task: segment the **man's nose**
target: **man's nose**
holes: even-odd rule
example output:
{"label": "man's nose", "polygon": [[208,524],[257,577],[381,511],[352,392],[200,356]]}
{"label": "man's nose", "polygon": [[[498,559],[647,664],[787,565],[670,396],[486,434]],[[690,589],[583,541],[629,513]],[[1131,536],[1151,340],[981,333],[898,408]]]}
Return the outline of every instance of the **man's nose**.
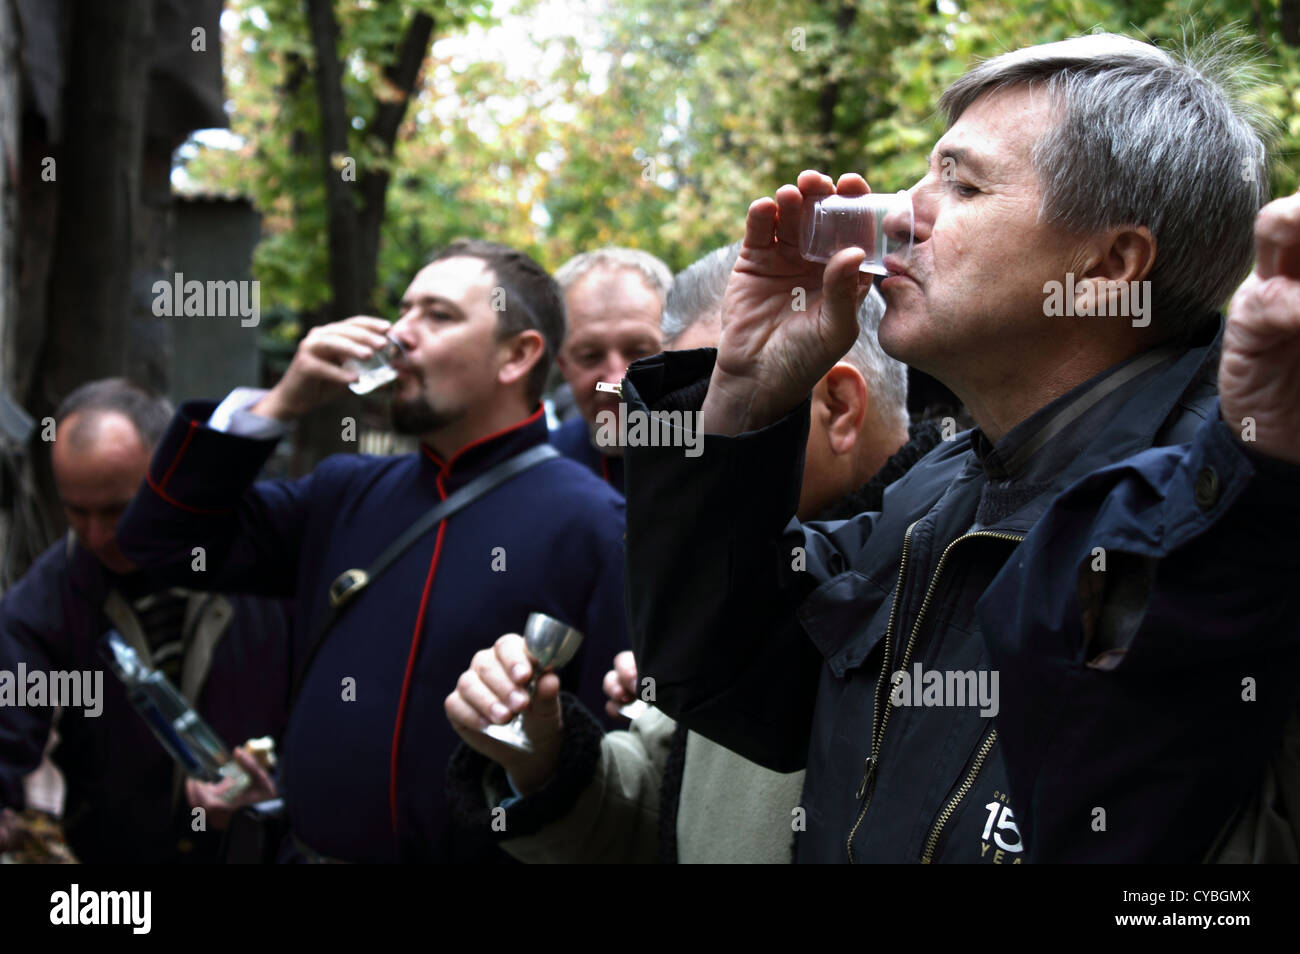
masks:
{"label": "man's nose", "polygon": [[95,551],[100,550],[112,543],[115,537],[117,520],[97,517],[93,517],[86,523],[84,544],[88,550]]}
{"label": "man's nose", "polygon": [[907,190],[912,199],[914,242],[919,244],[929,238],[937,210],[938,194],[943,184],[935,176],[928,174]]}
{"label": "man's nose", "polygon": [[390,327],[388,334],[400,342],[407,352],[413,349],[417,343],[413,328],[415,310],[412,309],[405,313]]}
{"label": "man's nose", "polygon": [[630,362],[621,352],[612,348],[607,354],[601,370],[601,380],[614,382],[621,381],[626,372]]}

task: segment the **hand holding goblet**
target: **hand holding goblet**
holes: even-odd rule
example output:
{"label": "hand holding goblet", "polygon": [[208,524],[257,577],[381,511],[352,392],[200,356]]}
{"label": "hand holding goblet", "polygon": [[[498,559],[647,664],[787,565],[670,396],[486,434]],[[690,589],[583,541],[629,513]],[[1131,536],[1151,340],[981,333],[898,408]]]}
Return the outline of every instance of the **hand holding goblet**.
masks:
{"label": "hand holding goblet", "polygon": [[[537,683],[543,672],[560,668],[573,659],[582,643],[584,634],[564,623],[541,613],[530,613],[524,631],[525,647],[534,665],[533,675],[527,688],[530,697],[536,693]],[[534,752],[534,746],[524,728],[522,711],[508,725],[489,725],[482,733],[500,742],[526,752]]]}

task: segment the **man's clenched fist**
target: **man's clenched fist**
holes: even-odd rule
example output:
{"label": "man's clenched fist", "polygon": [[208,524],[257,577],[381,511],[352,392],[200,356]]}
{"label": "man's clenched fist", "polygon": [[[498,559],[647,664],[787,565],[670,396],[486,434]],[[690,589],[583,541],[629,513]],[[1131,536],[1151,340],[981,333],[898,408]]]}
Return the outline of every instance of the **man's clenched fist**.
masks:
{"label": "man's clenched fist", "polygon": [[1220,399],[1223,419],[1240,436],[1249,433],[1251,420],[1255,439],[1247,445],[1262,454],[1300,466],[1300,193],[1271,202],[1260,211],[1256,224],[1256,263],[1254,271],[1236,292],[1230,306],[1219,373]]}

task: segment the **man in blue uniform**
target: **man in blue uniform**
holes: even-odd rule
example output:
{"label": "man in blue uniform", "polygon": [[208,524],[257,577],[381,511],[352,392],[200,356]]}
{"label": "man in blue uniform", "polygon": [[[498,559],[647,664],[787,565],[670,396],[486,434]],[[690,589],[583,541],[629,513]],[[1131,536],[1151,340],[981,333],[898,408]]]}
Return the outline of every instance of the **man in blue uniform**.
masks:
{"label": "man in blue uniform", "polygon": [[48,549],[0,604],[0,686],[6,674],[33,674],[98,672],[98,687],[77,706],[56,698],[8,698],[0,688],[0,808],[24,805],[24,777],[39,765],[58,706],[59,743],[52,754],[66,785],[64,832],[77,858],[90,863],[150,863],[216,860],[221,840],[217,818],[209,816],[199,826],[186,801],[178,769],[130,704],[120,683],[106,669],[96,645],[107,629],[116,628],[146,662],[168,674],[228,745],[282,731],[287,715],[290,670],[287,608],[276,601],[173,589],[151,574],[135,572],[114,539],[118,520],[143,479],[151,453],[172,414],[167,402],[124,380],[110,379],[85,384],[67,397],[56,413],[51,467],[71,532]]}
{"label": "man in blue uniform", "polygon": [[561,266],[554,276],[564,294],[567,322],[565,338],[557,356],[557,364],[573,394],[579,415],[562,423],[551,435],[552,444],[562,453],[586,465],[617,490],[623,491],[623,459],[621,446],[599,447],[595,441],[599,412],[617,410],[618,396],[596,391],[596,382],[620,382],[630,362],[657,353],[662,349],[661,314],[673,275],[666,264],[648,252],[611,246],[575,256]]}
{"label": "man in blue uniform", "polygon": [[[220,405],[196,401],[183,406],[153,460],[147,482],[124,520],[124,549],[133,558],[149,564],[180,563],[202,546],[222,585],[296,597],[304,630],[314,633],[327,611],[329,585],[345,570],[368,567],[398,536],[438,503],[494,466],[548,440],[539,399],[550,361],[563,335],[564,307],[554,280],[526,255],[493,243],[460,240],[417,274],[404,296],[398,323],[362,316],[314,329],[304,340],[283,380],[270,392],[236,392]],[[444,774],[456,738],[442,714],[442,700],[454,685],[465,657],[505,632],[520,632],[530,611],[544,612],[582,630],[587,643],[561,677],[594,705],[608,655],[624,647],[621,497],[584,467],[557,457],[522,472],[441,523],[408,548],[339,612],[302,680],[283,746],[279,777],[296,841],[309,856],[373,862],[497,857],[487,839],[455,834],[446,822]],[[333,457],[299,480],[253,484],[254,476],[289,422],[338,395],[357,375],[343,366],[383,347],[385,331],[405,346],[391,403],[395,428],[421,437],[418,453],[396,458]]]}

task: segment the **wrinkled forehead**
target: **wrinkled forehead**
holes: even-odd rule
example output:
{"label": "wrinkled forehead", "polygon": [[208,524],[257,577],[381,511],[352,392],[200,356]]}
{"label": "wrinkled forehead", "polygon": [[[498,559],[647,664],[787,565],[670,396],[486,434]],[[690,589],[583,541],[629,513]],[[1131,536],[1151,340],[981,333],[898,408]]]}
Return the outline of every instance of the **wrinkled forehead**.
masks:
{"label": "wrinkled forehead", "polygon": [[90,509],[118,505],[130,499],[147,472],[150,453],[133,426],[123,415],[110,412],[97,420],[81,418],[79,412],[68,417],[53,445],[51,458],[53,473],[61,498],[65,504]]}
{"label": "wrinkled forehead", "polygon": [[135,425],[127,415],[117,410],[93,407],[76,410],[66,415],[58,424],[53,450],[59,457],[86,456],[147,456],[150,452]]}
{"label": "wrinkled forehead", "polygon": [[1018,84],[987,92],[976,99],[954,122],[936,144],[930,155],[930,169],[957,171],[992,181],[1017,178],[1033,174],[1033,151],[1042,137],[1053,131],[1061,118],[1054,99],[1042,84]]}
{"label": "wrinkled forehead", "polygon": [[599,326],[607,333],[613,333],[615,329],[630,330],[642,325],[649,327],[658,336],[663,304],[662,299],[639,271],[633,268],[618,267],[594,269],[577,280],[564,293],[569,336]]}

